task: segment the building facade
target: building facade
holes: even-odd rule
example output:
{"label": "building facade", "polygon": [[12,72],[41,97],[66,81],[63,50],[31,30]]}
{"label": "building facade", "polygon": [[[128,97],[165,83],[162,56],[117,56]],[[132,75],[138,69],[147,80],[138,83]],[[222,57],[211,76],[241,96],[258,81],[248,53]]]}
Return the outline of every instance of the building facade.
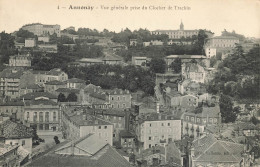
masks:
{"label": "building facade", "polygon": [[33,33],[38,36],[48,35],[57,34],[57,38],[58,37],[62,36],[60,34],[60,25],[46,25],[38,23],[34,23],[32,24],[28,24],[23,26],[22,29],[25,30],[26,30]]}
{"label": "building facade", "polygon": [[25,55],[18,55],[20,54],[14,56],[10,56],[9,61],[9,66],[14,67],[31,67],[31,56],[29,54]]}
{"label": "building facade", "polygon": [[45,97],[38,97],[33,100],[25,102],[24,113],[24,122],[30,126],[32,126],[30,127],[36,126],[37,130],[40,131],[56,131],[60,130],[60,112],[58,104],[49,99]]}
{"label": "building facade", "polygon": [[141,143],[143,149],[151,148],[151,147],[159,145],[164,146],[170,141],[179,140],[181,139],[181,120],[176,120],[173,116],[165,115],[157,113],[152,113],[154,114],[145,115],[138,118],[138,122],[135,129],[138,141]]}

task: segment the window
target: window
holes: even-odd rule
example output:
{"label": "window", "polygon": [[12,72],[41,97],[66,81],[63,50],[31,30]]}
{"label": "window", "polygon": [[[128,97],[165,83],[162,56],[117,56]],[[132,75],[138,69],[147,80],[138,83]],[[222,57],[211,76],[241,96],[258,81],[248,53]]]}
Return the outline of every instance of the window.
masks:
{"label": "window", "polygon": [[151,144],[149,144],[149,148],[151,148]]}
{"label": "window", "polygon": [[123,104],[123,108],[126,108],[126,104]]}
{"label": "window", "polygon": [[39,130],[43,130],[43,124],[40,124],[39,126]]}
{"label": "window", "polygon": [[123,101],[125,101],[125,96],[123,96]]}
{"label": "window", "polygon": [[151,128],[152,126],[152,124],[148,124],[150,125]]}
{"label": "window", "polygon": [[149,140],[152,140],[152,137],[149,137]]}
{"label": "window", "polygon": [[120,105],[118,103],[118,108],[120,108]]}
{"label": "window", "polygon": [[120,97],[118,95],[117,100],[120,100]]}
{"label": "window", "polygon": [[186,116],[186,120],[189,120],[189,116]]}
{"label": "window", "polygon": [[194,117],[191,117],[191,121],[193,122],[194,121]]}
{"label": "window", "polygon": [[164,123],[162,123],[161,126],[164,126]]}
{"label": "window", "polygon": [[29,112],[27,112],[27,122],[29,119]]}
{"label": "window", "polygon": [[45,115],[45,122],[49,122],[49,112],[46,112]]}
{"label": "window", "polygon": [[101,126],[99,126],[99,129],[101,129]]}
{"label": "window", "polygon": [[[49,124],[45,124],[45,130],[49,130]],[[53,126],[53,128],[54,128],[54,127]],[[55,128],[56,128],[56,127],[55,126]]]}
{"label": "window", "polygon": [[22,146],[26,145],[25,144],[25,140],[22,140]]}
{"label": "window", "polygon": [[112,98],[111,96],[111,100],[114,100],[113,96]]}
{"label": "window", "polygon": [[53,121],[56,121],[56,112],[53,112]]}
{"label": "window", "polygon": [[34,112],[33,119],[34,122],[38,121],[37,120],[37,112]]}
{"label": "window", "polygon": [[107,126],[104,126],[104,129],[107,129]]}
{"label": "window", "polygon": [[170,126],[170,123],[168,123],[168,126]]}
{"label": "window", "polygon": [[43,112],[40,112],[39,115],[39,121],[42,122],[43,122]]}

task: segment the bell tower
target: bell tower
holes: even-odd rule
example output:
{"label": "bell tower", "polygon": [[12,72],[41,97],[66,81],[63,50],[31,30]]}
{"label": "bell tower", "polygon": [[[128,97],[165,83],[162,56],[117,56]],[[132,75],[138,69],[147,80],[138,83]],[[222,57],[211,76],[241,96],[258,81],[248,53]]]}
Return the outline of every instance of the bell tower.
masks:
{"label": "bell tower", "polygon": [[182,22],[182,21],[181,19],[180,30],[184,30],[184,26]]}

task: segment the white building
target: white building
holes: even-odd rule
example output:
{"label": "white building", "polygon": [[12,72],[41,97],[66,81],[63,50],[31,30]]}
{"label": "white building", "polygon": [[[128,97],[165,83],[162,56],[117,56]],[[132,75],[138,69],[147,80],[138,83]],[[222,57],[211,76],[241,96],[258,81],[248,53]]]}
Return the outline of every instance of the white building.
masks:
{"label": "white building", "polygon": [[25,47],[35,47],[36,45],[36,40],[33,38],[27,38],[29,39],[25,39]]}
{"label": "white building", "polygon": [[137,137],[138,139],[142,144],[142,148],[145,149],[150,148],[158,145],[165,146],[167,145],[169,141],[180,140],[181,140],[181,120],[175,120],[173,116],[161,114],[159,113],[151,113],[153,114],[149,114],[141,116],[138,119],[137,127],[135,128]]}

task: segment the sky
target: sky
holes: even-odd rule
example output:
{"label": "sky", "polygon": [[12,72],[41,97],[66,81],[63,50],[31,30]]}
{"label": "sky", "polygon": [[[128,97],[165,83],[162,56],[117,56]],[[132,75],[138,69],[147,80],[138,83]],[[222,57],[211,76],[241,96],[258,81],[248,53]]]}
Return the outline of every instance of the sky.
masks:
{"label": "sky", "polygon": [[[223,30],[231,31],[235,30],[237,33],[245,35],[247,37],[255,37],[260,38],[260,0],[0,0],[0,31],[4,31],[10,33],[17,30],[26,24],[32,23],[53,24],[60,24],[62,29],[72,26],[78,28],[83,27],[100,30],[106,29],[118,32],[126,27],[132,30],[142,28],[146,28],[150,30],[164,29],[165,30],[172,30],[179,29],[181,19],[184,25],[184,29],[205,29],[210,30],[219,36]],[[76,6],[93,6],[94,10],[83,10],[69,9],[69,5]],[[112,6],[128,7],[128,9],[110,10]],[[190,8],[190,10],[175,10],[175,6]],[[100,9],[102,5],[108,7],[109,10]],[[159,7],[165,7],[165,10],[154,10]],[[167,10],[170,5],[174,10]],[[143,5],[148,9],[142,10]],[[141,9],[135,9],[139,7]]]}

